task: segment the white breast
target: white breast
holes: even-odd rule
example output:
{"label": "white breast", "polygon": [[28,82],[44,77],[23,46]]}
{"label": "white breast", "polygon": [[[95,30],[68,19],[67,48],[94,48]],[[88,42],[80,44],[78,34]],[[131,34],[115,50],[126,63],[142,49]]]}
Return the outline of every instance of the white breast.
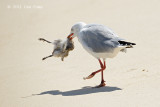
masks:
{"label": "white breast", "polygon": [[122,47],[120,46],[114,49],[113,52],[109,52],[111,53],[107,52],[99,53],[101,52],[96,53],[98,52],[93,52],[93,50],[89,47],[87,46],[85,42],[81,39],[81,36],[78,36],[78,39],[79,41],[82,45],[85,50],[90,54],[96,58],[99,58],[97,59],[101,58],[105,59],[106,58],[112,58],[116,56],[120,50],[124,49],[126,47]]}

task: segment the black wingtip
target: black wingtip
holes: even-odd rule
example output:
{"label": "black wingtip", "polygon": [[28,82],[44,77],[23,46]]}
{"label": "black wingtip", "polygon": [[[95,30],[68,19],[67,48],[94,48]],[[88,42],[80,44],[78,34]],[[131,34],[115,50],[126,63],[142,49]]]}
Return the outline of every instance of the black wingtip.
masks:
{"label": "black wingtip", "polygon": [[136,43],[128,42],[129,43],[132,45],[136,45]]}
{"label": "black wingtip", "polygon": [[123,41],[117,41],[122,45],[136,45],[136,43],[134,43]]}
{"label": "black wingtip", "polygon": [[136,45],[136,43],[132,43],[132,45]]}

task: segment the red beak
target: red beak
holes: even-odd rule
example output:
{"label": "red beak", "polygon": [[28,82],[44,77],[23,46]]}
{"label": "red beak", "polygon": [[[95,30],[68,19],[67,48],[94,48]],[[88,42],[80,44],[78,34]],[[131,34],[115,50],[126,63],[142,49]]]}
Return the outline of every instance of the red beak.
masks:
{"label": "red beak", "polygon": [[70,40],[74,39],[72,38],[74,37],[72,37],[74,33],[71,33],[67,38]]}

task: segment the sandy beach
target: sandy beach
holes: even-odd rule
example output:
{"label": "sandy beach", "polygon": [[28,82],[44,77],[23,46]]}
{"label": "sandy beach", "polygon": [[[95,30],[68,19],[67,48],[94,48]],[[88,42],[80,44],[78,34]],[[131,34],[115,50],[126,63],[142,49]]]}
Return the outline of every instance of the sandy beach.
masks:
{"label": "sandy beach", "polygon": [[[0,3],[0,69],[0,107],[160,107],[160,60],[160,48],[159,50],[160,42],[160,1],[156,0],[78,0],[80,1],[72,0],[57,0],[50,1],[40,0],[18,0],[14,1],[8,0],[2,0]],[[73,24],[81,21],[87,23],[92,23],[103,24],[111,28],[119,36],[137,44],[133,49],[128,49],[127,53],[120,53],[113,59],[107,59],[106,62],[107,67],[104,73],[104,77],[106,81],[106,87],[98,88],[92,88],[100,83],[101,77],[100,73],[90,80],[83,80],[83,78],[100,68],[98,61],[86,52],[76,38],[74,39],[75,47],[74,51],[70,52],[69,56],[62,61],[60,58],[50,58],[44,61],[40,60],[45,56],[51,54],[53,47],[52,45],[38,41],[38,38],[42,37],[51,41],[58,39],[65,39],[68,35]]]}

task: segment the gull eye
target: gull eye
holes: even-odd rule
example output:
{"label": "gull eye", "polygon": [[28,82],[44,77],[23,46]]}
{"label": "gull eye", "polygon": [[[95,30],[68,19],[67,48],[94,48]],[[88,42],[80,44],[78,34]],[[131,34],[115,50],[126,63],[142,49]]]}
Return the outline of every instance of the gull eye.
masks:
{"label": "gull eye", "polygon": [[73,29],[70,30],[73,31]]}

